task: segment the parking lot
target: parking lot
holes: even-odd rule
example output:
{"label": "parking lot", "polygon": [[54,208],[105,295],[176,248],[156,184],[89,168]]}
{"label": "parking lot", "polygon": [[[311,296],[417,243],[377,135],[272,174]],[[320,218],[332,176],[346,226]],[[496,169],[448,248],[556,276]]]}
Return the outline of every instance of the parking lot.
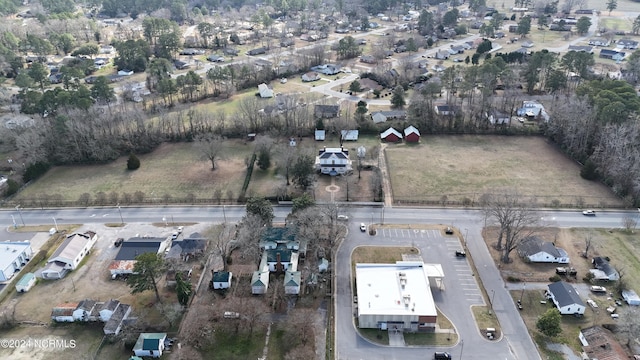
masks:
{"label": "parking lot", "polygon": [[456,251],[462,251],[463,247],[458,237],[454,235],[446,235],[442,229],[423,229],[379,228],[377,237],[382,237],[381,241],[386,244],[413,246],[420,250],[425,263],[440,263],[445,273],[442,295],[446,298],[453,297],[464,299],[468,305],[484,305],[484,300],[475,276],[469,263],[465,257],[456,256]]}

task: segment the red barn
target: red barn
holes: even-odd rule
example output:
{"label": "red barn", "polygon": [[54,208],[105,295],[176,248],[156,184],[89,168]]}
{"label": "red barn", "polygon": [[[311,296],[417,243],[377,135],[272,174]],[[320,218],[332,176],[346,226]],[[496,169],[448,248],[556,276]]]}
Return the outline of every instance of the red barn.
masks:
{"label": "red barn", "polygon": [[416,143],[420,141],[420,132],[414,126],[410,126],[404,129],[404,137],[406,142]]}
{"label": "red barn", "polygon": [[380,135],[382,141],[389,142],[398,142],[402,140],[402,134],[396,130],[392,127],[389,128]]}

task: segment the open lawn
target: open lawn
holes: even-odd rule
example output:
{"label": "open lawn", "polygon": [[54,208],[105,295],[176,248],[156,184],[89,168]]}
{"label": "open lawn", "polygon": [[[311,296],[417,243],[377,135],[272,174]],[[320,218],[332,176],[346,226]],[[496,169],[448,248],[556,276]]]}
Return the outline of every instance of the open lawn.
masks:
{"label": "open lawn", "polygon": [[391,144],[386,148],[387,160],[395,203],[465,201],[474,205],[482,194],[498,189],[514,188],[524,195],[537,196],[539,205],[574,206],[581,203],[585,206],[621,206],[622,202],[611,193],[609,189],[601,184],[584,180],[579,175],[580,167],[549,144],[542,138],[531,137],[469,136],[423,136],[420,145]]}
{"label": "open lawn", "polygon": [[[601,29],[604,28],[611,30],[618,31],[631,31],[633,24],[633,19],[626,18],[612,17],[602,17],[599,21],[599,26]],[[636,11],[640,11],[640,8]]]}
{"label": "open lawn", "polygon": [[241,141],[227,140],[228,145],[224,147],[221,160],[217,162],[216,170],[212,171],[210,162],[201,158],[193,143],[164,143],[152,153],[138,156],[141,162],[141,168],[132,172],[126,169],[127,157],[123,157],[111,163],[102,165],[68,166],[60,166],[52,169],[40,179],[29,186],[16,196],[16,200],[26,205],[39,199],[45,194],[59,196],[64,200],[73,201],[78,200],[81,194],[88,193],[93,197],[101,191],[108,195],[112,192],[118,193],[121,199],[123,193],[133,194],[138,191],[144,192],[146,199],[166,200],[165,195],[176,198],[184,198],[192,193],[197,198],[205,198],[212,199],[216,190],[222,190],[222,199],[227,199],[229,191],[236,199],[239,194],[246,171],[243,159],[252,152],[252,147]]}

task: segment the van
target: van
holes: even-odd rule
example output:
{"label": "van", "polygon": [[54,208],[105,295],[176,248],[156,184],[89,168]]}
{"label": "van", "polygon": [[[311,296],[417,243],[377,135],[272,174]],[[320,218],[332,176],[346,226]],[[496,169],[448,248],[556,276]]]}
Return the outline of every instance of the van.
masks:
{"label": "van", "polygon": [[452,359],[451,355],[449,353],[445,352],[435,352],[434,357],[435,360],[447,360]]}

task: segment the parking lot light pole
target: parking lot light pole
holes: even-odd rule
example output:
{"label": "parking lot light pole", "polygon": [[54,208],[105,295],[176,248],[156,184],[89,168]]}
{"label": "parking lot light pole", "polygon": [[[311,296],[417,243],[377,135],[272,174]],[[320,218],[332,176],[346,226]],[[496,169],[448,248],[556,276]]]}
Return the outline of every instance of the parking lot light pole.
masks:
{"label": "parking lot light pole", "polygon": [[492,294],[490,302],[490,311],[489,313],[491,314],[493,310],[493,306],[495,295],[495,290],[493,289],[491,290]]}
{"label": "parking lot light pole", "polygon": [[22,215],[20,205],[18,205],[15,207],[16,209],[19,213],[21,221],[23,225],[23,227],[26,226]]}
{"label": "parking lot light pole", "polygon": [[463,356],[464,342],[461,338],[461,347],[460,360],[462,360]]}

